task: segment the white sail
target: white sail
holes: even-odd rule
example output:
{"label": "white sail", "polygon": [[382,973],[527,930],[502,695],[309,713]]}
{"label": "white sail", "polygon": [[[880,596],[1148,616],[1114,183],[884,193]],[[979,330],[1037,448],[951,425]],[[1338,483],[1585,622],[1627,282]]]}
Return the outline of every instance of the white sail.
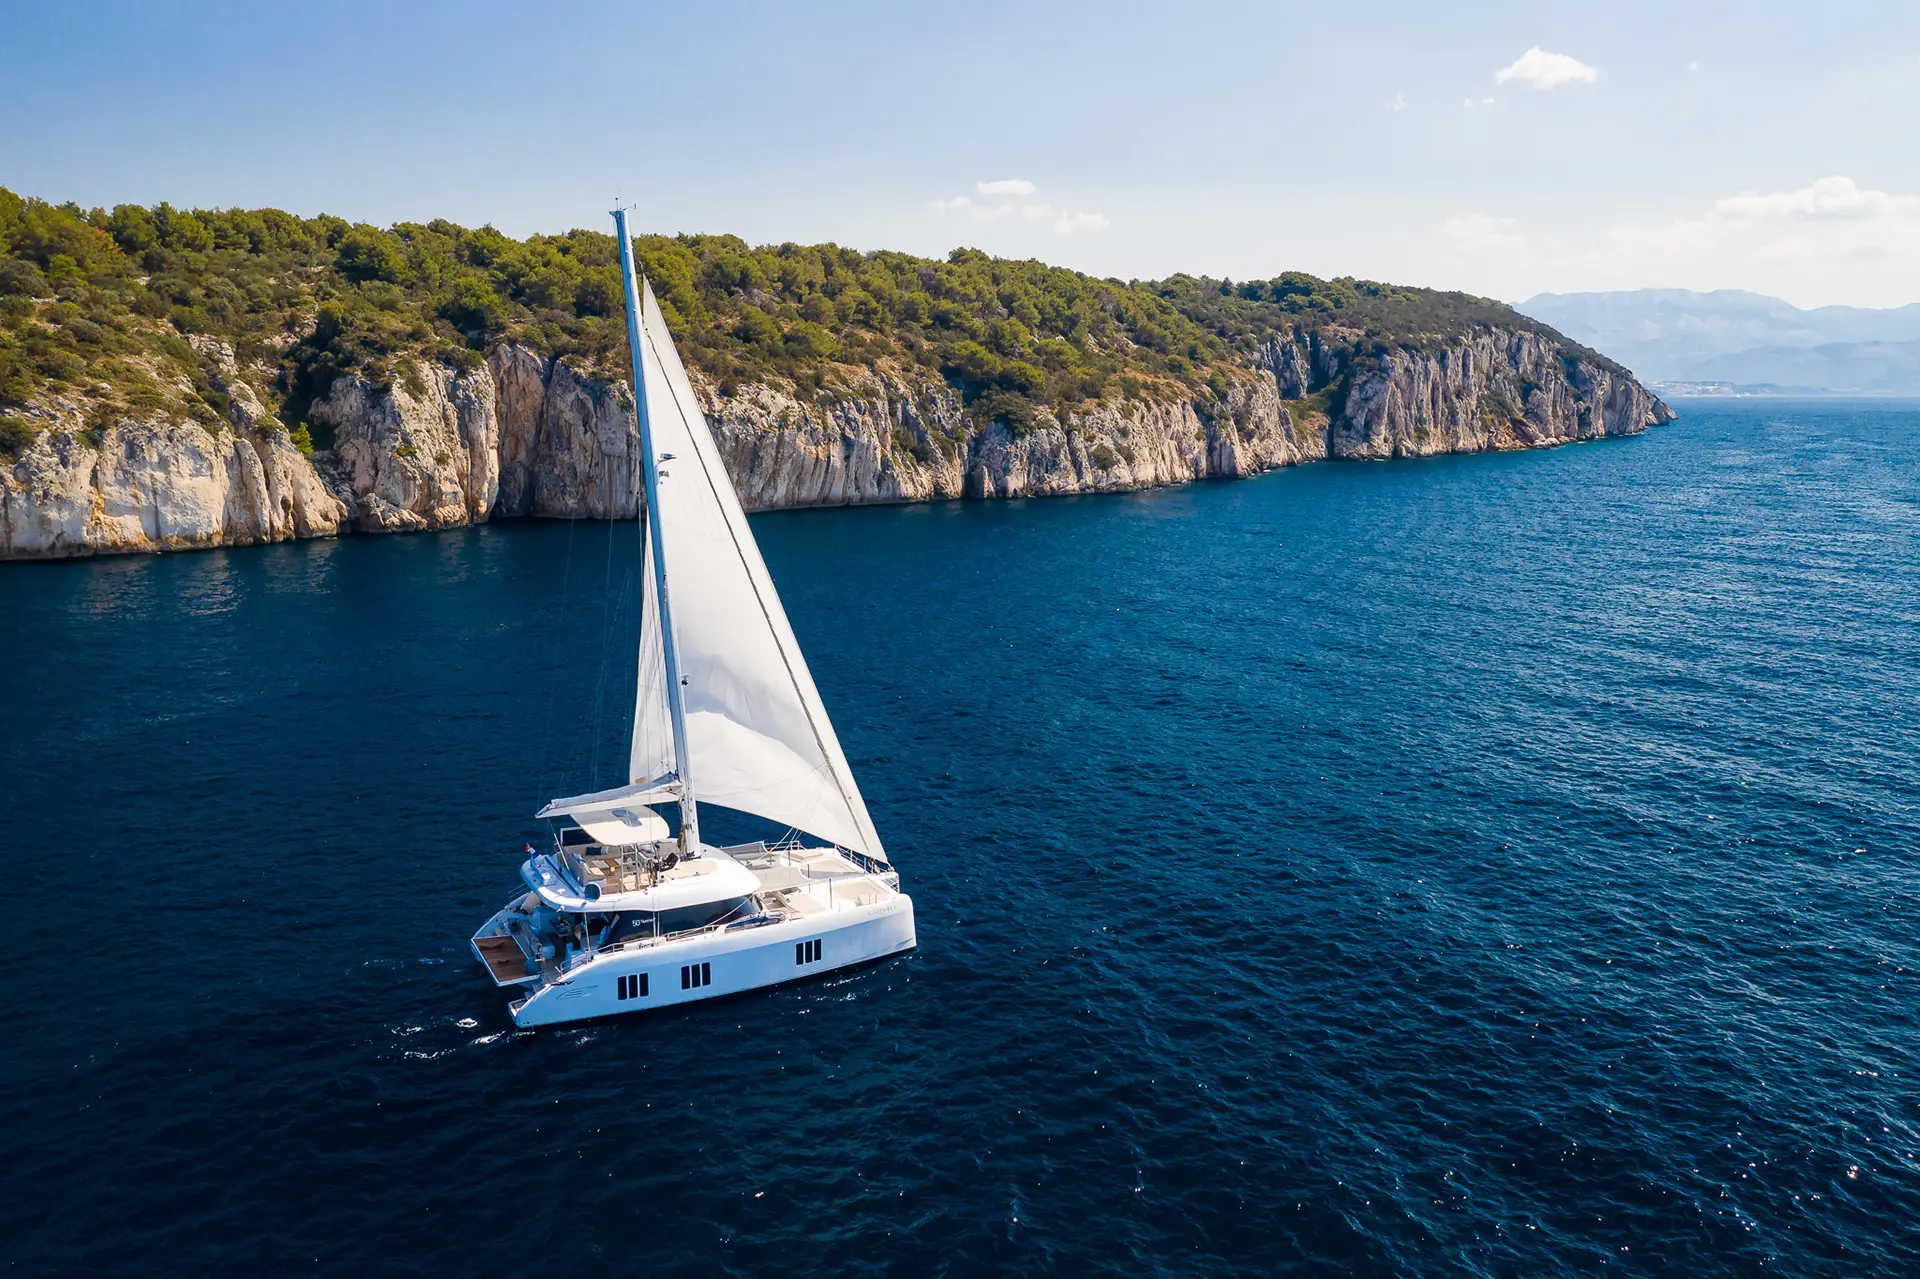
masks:
{"label": "white sail", "polygon": [[[688,764],[698,801],[752,813],[880,859],[885,855],[667,329],[649,286],[644,295],[642,327],[646,405],[653,452],[659,461],[659,505],[678,660],[683,680]],[[650,570],[642,622],[655,630],[643,638],[630,779],[643,784],[672,771],[673,751],[658,640],[659,613]]]}
{"label": "white sail", "polygon": [[655,583],[652,545],[641,522],[643,554],[643,596],[636,703],[629,771],[630,781],[643,784],[678,773],[678,764],[675,757],[660,627],[660,613]]}

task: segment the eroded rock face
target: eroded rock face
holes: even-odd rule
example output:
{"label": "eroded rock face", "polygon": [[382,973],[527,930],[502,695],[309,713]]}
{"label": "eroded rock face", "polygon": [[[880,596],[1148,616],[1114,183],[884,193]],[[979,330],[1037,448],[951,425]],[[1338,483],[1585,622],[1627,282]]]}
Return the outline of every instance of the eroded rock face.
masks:
{"label": "eroded rock face", "polygon": [[0,552],[11,558],[40,558],[93,553],[92,525],[95,500],[94,472],[98,454],[69,433],[49,430],[39,435],[25,454],[13,463],[0,490]]}
{"label": "eroded rock face", "polygon": [[270,495],[272,540],[335,536],[349,517],[349,509],[322,480],[310,460],[296,449],[286,431],[276,423],[255,437]]}
{"label": "eroded rock face", "polygon": [[779,389],[761,385],[744,387],[730,399],[714,396],[696,382],[723,458],[748,510],[930,499],[960,496],[963,480],[962,452],[969,429],[959,397],[946,388],[911,388],[876,373],[865,378],[852,395],[827,404],[803,404]]}
{"label": "eroded rock face", "polygon": [[519,516],[531,514],[533,505],[533,455],[544,408],[549,362],[528,349],[515,345],[497,345],[488,356],[487,367],[494,381],[499,428],[497,513]]}
{"label": "eroded rock face", "polygon": [[1066,416],[1043,412],[1029,429],[1016,432],[999,423],[982,429],[967,417],[959,395],[947,387],[909,387],[877,374],[851,396],[825,406],[803,404],[768,386],[745,387],[731,399],[711,398],[706,408],[731,474],[749,509],[973,497],[1044,496],[1153,487],[1211,476],[1240,476],[1326,455],[1322,432],[1297,430],[1273,383],[1253,377],[1234,389],[1221,413],[1208,418],[1189,401],[1111,401]]}
{"label": "eroded rock face", "polygon": [[338,531],[345,509],[318,480],[308,459],[296,450],[284,430],[252,439],[231,430],[211,431],[195,425],[131,422],[103,431],[96,446],[85,434],[56,429],[40,434],[25,455],[0,474],[0,558],[50,558],[107,553],[189,549],[331,535]]}
{"label": "eroded rock face", "polygon": [[499,427],[494,380],[484,369],[465,374],[439,367],[420,376],[413,390],[399,384],[382,389],[358,377],[341,378],[310,410],[311,420],[334,428],[333,458],[346,491],[340,494],[361,530],[389,532],[437,529],[484,521],[492,513],[499,491]]}
{"label": "eroded rock face", "polygon": [[[877,372],[852,372],[850,386],[829,402],[803,402],[776,385],[747,385],[726,398],[693,375],[728,470],[749,509],[1119,491],[1218,477],[1238,477],[1320,458],[1381,458],[1542,446],[1637,432],[1673,414],[1633,379],[1581,359],[1544,334],[1483,330],[1421,352],[1401,348],[1348,360],[1315,333],[1274,336],[1236,383],[1203,401],[1116,399],[1062,413],[1041,412],[1024,430],[976,424],[953,388]],[[513,344],[498,345],[475,370],[417,367],[390,387],[347,376],[311,407],[311,420],[332,430],[333,447],[310,458],[298,451],[235,366],[230,347],[202,345],[232,406],[230,430],[130,421],[91,437],[67,425],[41,432],[19,460],[0,459],[0,558],[32,558],[244,544],[358,531],[400,532],[452,527],[504,516],[630,518],[638,514],[639,472],[630,390]]]}
{"label": "eroded rock face", "polygon": [[564,361],[548,360],[521,346],[501,345],[488,354],[487,371],[496,389],[499,421],[499,514],[564,518],[623,518],[638,515],[639,471],[631,392],[624,383],[609,383],[582,376]]}
{"label": "eroded rock face", "polygon": [[1534,447],[1634,433],[1672,417],[1671,411],[1635,381],[1565,356],[1564,349],[1535,333],[1481,333],[1429,355],[1394,351],[1363,375],[1356,375],[1330,435],[1329,455],[1350,458],[1381,458]]}

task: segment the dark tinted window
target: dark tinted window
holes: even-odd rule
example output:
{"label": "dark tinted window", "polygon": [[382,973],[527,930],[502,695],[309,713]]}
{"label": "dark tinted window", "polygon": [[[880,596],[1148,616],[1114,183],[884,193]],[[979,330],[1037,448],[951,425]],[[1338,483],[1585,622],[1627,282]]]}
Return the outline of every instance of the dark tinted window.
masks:
{"label": "dark tinted window", "polygon": [[663,934],[704,927],[730,918],[743,917],[749,913],[749,899],[745,897],[658,912],[659,928]]}

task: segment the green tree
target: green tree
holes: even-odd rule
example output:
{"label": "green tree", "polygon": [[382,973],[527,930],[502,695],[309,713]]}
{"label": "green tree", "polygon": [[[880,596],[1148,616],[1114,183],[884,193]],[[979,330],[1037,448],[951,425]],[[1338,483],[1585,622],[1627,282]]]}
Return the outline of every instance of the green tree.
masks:
{"label": "green tree", "polygon": [[158,241],[162,246],[182,252],[202,253],[213,248],[212,235],[204,223],[192,212],[175,209],[164,201],[154,209],[153,213]]}
{"label": "green tree", "polygon": [[832,359],[838,354],[839,344],[830,331],[818,324],[805,320],[800,320],[791,325],[786,334],[784,344],[790,355],[803,360],[815,360]]}
{"label": "green tree", "polygon": [[14,258],[0,258],[0,296],[10,296],[32,297],[45,296],[49,291],[44,275],[33,263]]}
{"label": "green tree", "polygon": [[355,228],[339,242],[335,262],[336,268],[349,280],[357,281],[379,280],[393,282],[401,279],[404,268],[404,262],[398,249],[385,234],[371,228]]}
{"label": "green tree", "polygon": [[833,326],[839,322],[839,315],[831,298],[823,293],[809,293],[800,305],[800,314],[805,319],[820,325]]}
{"label": "green tree", "polygon": [[782,337],[780,326],[772,317],[758,307],[751,305],[743,305],[733,329],[733,335],[742,342],[752,347],[773,348],[780,344]]}
{"label": "green tree", "polygon": [[441,314],[461,330],[489,335],[496,333],[502,328],[506,311],[503,298],[481,278],[470,274],[459,279],[454,288],[452,296],[441,308]]}
{"label": "green tree", "polygon": [[122,204],[115,207],[107,220],[107,229],[121,250],[129,256],[136,256],[155,245],[159,239],[154,217],[144,207]]}
{"label": "green tree", "polygon": [[582,278],[576,290],[574,302],[576,313],[582,316],[611,316],[624,306],[623,289],[617,271],[603,267],[590,272]]}

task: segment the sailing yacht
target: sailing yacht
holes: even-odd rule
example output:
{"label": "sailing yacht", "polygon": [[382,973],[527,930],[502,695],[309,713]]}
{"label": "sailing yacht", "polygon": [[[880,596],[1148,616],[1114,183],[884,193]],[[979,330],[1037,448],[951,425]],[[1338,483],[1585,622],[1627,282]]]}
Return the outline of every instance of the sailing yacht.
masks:
{"label": "sailing yacht", "polygon": [[[546,847],[529,851],[520,871],[525,887],[473,936],[471,949],[497,985],[521,991],[508,1005],[516,1025],[542,1026],[695,1001],[796,980],[911,950],[916,942],[913,907],[878,837],[651,290],[636,274],[624,211],[616,211],[645,498],[643,598],[636,702],[626,786],[554,799],[535,815],[550,822]],[[709,805],[745,812],[788,828],[780,839],[720,847],[701,840],[700,813]]]}

